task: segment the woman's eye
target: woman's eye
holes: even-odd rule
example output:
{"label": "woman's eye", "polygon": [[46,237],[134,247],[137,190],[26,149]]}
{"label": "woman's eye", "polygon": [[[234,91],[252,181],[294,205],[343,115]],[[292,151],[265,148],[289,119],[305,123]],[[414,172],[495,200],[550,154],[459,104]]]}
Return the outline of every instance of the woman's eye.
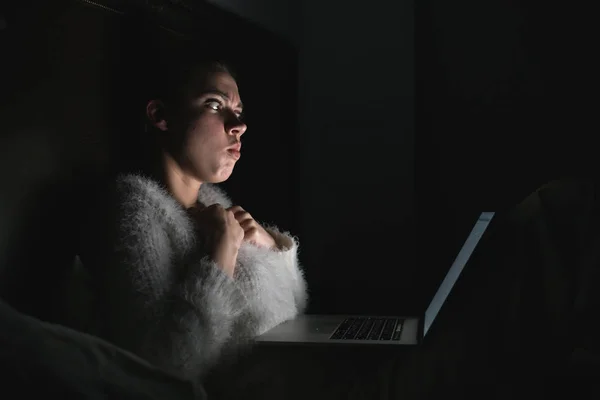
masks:
{"label": "woman's eye", "polygon": [[205,103],[205,105],[206,107],[211,109],[215,111],[219,111],[221,108],[221,103],[216,100],[210,100]]}

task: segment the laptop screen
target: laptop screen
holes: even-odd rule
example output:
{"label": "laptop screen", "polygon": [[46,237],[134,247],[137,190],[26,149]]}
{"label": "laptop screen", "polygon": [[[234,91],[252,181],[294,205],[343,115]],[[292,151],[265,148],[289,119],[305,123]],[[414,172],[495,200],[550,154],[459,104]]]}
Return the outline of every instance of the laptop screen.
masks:
{"label": "laptop screen", "polygon": [[458,279],[463,269],[476,247],[494,215],[494,212],[482,212],[479,216],[476,222],[442,282],[425,312],[423,326],[423,336],[425,336],[451,291],[454,285]]}

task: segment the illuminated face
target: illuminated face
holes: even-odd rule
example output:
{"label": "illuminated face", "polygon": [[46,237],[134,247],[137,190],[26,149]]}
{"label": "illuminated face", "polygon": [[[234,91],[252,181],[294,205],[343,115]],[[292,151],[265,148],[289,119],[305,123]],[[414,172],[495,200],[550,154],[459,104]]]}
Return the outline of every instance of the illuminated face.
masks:
{"label": "illuminated face", "polygon": [[241,154],[241,137],[247,129],[246,125],[241,121],[242,105],[236,81],[226,72],[216,72],[203,79],[201,76],[192,80],[186,88],[187,96],[183,107],[167,118],[165,129],[169,134],[177,136],[177,159],[183,170],[201,182],[216,183],[222,182],[228,179],[232,173],[235,165]]}

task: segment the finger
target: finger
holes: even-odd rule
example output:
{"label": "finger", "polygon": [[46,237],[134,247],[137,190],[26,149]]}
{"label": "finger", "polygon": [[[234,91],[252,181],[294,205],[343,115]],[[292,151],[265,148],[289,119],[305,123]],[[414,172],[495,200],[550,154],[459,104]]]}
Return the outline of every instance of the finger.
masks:
{"label": "finger", "polygon": [[246,221],[247,220],[253,220],[252,216],[248,213],[245,211],[238,211],[238,212],[233,214],[235,218],[238,222]]}
{"label": "finger", "polygon": [[248,229],[249,230],[244,230],[244,240],[256,243],[256,239],[258,232],[258,231],[256,227],[253,226]]}
{"label": "finger", "polygon": [[241,211],[245,211],[242,207],[238,205],[235,205],[228,208],[227,209],[228,211],[232,211],[234,214]]}
{"label": "finger", "polygon": [[239,222],[237,223],[244,224],[253,223],[254,221],[254,220],[249,214],[245,213],[246,214],[239,214],[235,216],[235,219]]}
{"label": "finger", "polygon": [[230,207],[228,210],[233,212],[236,217],[236,219],[243,219],[252,218],[250,214],[240,206],[232,206],[234,207]]}
{"label": "finger", "polygon": [[246,219],[248,220],[239,221],[240,226],[242,227],[245,232],[246,232],[253,229],[253,228],[256,229],[255,221],[252,219]]}

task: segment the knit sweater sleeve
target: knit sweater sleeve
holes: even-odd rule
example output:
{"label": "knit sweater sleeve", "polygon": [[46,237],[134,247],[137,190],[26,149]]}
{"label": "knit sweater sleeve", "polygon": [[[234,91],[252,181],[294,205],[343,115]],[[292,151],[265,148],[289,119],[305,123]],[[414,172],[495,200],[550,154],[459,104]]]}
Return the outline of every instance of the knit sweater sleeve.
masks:
{"label": "knit sweater sleeve", "polygon": [[238,265],[235,277],[237,285],[247,300],[249,306],[245,314],[245,325],[240,328],[245,330],[247,336],[257,336],[285,321],[293,318],[304,311],[307,301],[306,284],[303,272],[298,263],[298,241],[286,232],[281,232],[276,226],[270,226],[265,229],[273,236],[277,244],[277,249],[267,249],[247,244],[239,250]]}

